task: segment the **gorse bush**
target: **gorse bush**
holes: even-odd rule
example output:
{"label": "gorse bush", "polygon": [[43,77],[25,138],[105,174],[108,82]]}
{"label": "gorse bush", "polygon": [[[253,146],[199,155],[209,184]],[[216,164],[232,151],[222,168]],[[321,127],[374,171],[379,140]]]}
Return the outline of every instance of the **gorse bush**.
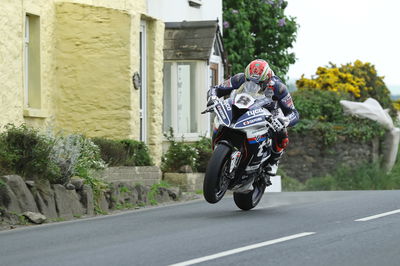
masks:
{"label": "gorse bush", "polygon": [[390,92],[383,81],[383,77],[377,75],[377,72],[374,65],[370,63],[364,63],[357,59],[354,63],[350,63],[339,67],[331,63],[326,67],[319,67],[316,72],[316,76],[309,79],[303,77],[295,82],[299,90],[306,89],[312,89],[328,91],[332,91],[340,93],[347,93],[354,100],[359,101],[363,101],[370,97],[376,99],[385,108],[389,108],[393,111],[393,107],[390,96]]}
{"label": "gorse bush", "polygon": [[102,138],[94,138],[93,141],[100,149],[101,156],[108,166],[146,166],[153,165],[147,146],[143,142],[132,140],[127,139],[123,140],[113,140]]}

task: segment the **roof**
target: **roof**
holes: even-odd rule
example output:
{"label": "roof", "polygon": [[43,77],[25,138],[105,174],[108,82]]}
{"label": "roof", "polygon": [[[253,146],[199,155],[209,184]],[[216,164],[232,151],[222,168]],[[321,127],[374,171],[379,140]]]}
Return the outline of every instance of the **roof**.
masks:
{"label": "roof", "polygon": [[181,22],[169,22],[165,23],[164,48],[164,60],[209,60],[210,58],[214,42],[214,39],[216,39],[222,57],[224,53],[221,34],[219,30],[218,21],[185,21]]}

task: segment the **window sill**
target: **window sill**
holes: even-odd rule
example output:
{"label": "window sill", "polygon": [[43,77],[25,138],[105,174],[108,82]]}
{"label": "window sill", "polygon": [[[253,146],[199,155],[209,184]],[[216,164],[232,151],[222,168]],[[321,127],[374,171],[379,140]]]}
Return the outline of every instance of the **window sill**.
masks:
{"label": "window sill", "polygon": [[46,111],[39,109],[25,108],[23,111],[23,115],[24,117],[41,118],[45,118],[49,117],[48,111],[47,113]]}
{"label": "window sill", "polygon": [[[199,133],[179,133],[181,134],[176,133],[174,134],[178,134],[177,135],[173,137],[174,141],[178,142],[182,141],[182,136],[184,141],[185,142],[195,142],[200,140],[202,135]],[[168,140],[165,136],[163,139],[164,142],[167,142]]]}

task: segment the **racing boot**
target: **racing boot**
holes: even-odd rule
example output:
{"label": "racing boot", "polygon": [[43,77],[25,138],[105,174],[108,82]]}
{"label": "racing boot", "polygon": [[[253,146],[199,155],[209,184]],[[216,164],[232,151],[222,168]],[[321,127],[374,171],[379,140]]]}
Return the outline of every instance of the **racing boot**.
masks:
{"label": "racing boot", "polygon": [[266,166],[265,167],[265,172],[270,176],[275,176],[277,172],[278,168],[279,161],[281,158],[283,154],[283,150],[279,152],[276,152],[272,150],[271,153],[271,155],[267,162],[268,162]]}

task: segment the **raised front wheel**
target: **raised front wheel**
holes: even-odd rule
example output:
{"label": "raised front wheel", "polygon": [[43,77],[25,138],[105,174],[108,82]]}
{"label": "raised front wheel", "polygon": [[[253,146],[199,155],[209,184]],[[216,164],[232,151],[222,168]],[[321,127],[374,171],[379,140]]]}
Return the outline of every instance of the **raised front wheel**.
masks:
{"label": "raised front wheel", "polygon": [[227,190],[230,180],[227,176],[229,169],[230,164],[231,148],[226,145],[219,144],[215,149],[211,158],[208,164],[204,180],[203,187],[204,198],[210,203],[216,203],[221,200]]}

